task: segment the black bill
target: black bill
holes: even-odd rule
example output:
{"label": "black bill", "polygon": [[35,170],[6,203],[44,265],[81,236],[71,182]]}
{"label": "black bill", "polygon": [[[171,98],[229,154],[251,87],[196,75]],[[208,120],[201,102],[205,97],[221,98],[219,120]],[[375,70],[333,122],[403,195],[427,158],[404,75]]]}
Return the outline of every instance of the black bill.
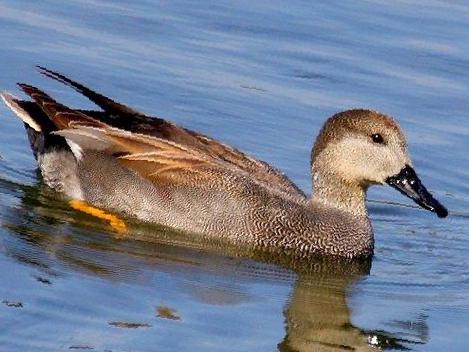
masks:
{"label": "black bill", "polygon": [[433,197],[424,186],[416,174],[413,168],[408,165],[406,165],[398,174],[387,178],[386,182],[390,185],[395,188],[403,194],[412,199],[421,207],[436,213],[438,217],[443,218],[448,215],[447,209],[435,199]]}

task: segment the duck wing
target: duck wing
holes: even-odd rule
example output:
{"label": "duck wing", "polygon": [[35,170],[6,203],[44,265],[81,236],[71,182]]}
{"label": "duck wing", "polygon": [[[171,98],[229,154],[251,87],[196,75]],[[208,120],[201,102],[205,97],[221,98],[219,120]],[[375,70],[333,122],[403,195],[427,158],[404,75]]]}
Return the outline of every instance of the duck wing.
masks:
{"label": "duck wing", "polygon": [[[95,125],[100,122],[113,127],[135,133],[154,137],[181,145],[190,150],[196,151],[214,160],[219,160],[247,173],[253,178],[271,188],[275,188],[277,192],[303,201],[306,197],[300,189],[279,170],[262,161],[255,159],[228,145],[224,144],[202,134],[183,128],[161,118],[148,116],[131,108],[94,91],[75,81],[61,74],[43,67],[38,67],[39,71],[46,76],[73,88],[99,106],[103,111],[76,110],[60,108],[61,112],[57,118],[58,121],[63,114],[68,114],[73,110],[82,119],[95,121],[89,123]],[[46,95],[44,101],[46,102],[51,98]],[[37,105],[42,102],[36,101]],[[48,103],[50,108],[50,100]]]}
{"label": "duck wing", "polygon": [[47,116],[55,127],[51,134],[65,138],[71,147],[72,152],[78,160],[84,157],[88,151],[99,151],[115,159],[122,165],[134,171],[142,177],[152,182],[158,187],[167,187],[174,189],[183,186],[211,191],[228,192],[234,195],[246,192],[254,183],[261,189],[267,185],[257,183],[245,172],[227,162],[195,149],[164,139],[144,134],[136,133],[117,128],[95,119],[82,111],[73,110],[55,100],[37,88],[26,84],[20,84],[21,89],[32,98]]}

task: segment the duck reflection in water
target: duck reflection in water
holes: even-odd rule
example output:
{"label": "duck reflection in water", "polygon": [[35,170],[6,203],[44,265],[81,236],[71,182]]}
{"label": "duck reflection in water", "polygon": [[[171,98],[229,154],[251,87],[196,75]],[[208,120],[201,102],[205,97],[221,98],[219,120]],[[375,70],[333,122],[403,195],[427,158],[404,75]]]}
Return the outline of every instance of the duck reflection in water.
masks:
{"label": "duck reflection in water", "polygon": [[[350,310],[347,302],[350,289],[370,273],[372,259],[354,260],[320,257],[306,262],[292,258],[236,247],[213,241],[200,240],[164,228],[132,223],[132,239],[117,239],[112,237],[112,232],[103,232],[102,223],[92,218],[72,211],[53,193],[44,186],[22,186],[1,180],[0,187],[5,193],[22,193],[22,204],[15,208],[4,204],[2,213],[6,215],[2,226],[7,235],[19,240],[5,241],[6,253],[20,262],[36,267],[41,273],[42,279],[49,282],[49,288],[53,290],[56,276],[65,271],[84,273],[112,283],[121,282],[142,285],[142,272],[167,273],[175,282],[191,278],[191,287],[182,285],[189,295],[189,300],[217,305],[236,305],[251,299],[249,294],[240,294],[238,289],[221,289],[211,286],[215,277],[233,286],[261,282],[293,282],[291,295],[284,307],[285,335],[277,344],[279,351],[375,351],[376,347],[404,350],[414,343],[426,343],[425,325],[420,336],[413,336],[412,341],[399,338],[386,331],[366,331],[352,325]],[[158,294],[166,283],[149,283],[152,294]],[[184,307],[172,307],[177,311],[184,324]],[[199,279],[209,276],[209,280]]]}

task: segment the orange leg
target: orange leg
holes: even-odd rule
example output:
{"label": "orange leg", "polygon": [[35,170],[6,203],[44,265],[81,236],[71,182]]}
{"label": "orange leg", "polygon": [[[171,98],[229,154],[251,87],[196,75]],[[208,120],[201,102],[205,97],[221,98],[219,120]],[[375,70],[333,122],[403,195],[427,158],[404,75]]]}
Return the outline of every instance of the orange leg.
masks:
{"label": "orange leg", "polygon": [[70,200],[69,205],[74,209],[80,211],[98,218],[109,222],[110,226],[116,231],[120,234],[124,234],[127,233],[127,227],[124,221],[115,215],[106,212],[98,208],[92,206],[83,201],[77,200]]}

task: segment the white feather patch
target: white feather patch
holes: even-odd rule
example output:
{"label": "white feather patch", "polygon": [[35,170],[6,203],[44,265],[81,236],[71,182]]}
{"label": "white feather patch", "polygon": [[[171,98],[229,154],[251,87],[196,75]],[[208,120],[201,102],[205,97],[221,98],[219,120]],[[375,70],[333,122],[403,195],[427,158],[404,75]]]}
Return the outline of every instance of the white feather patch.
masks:
{"label": "white feather patch", "polygon": [[80,145],[71,140],[67,138],[66,137],[66,141],[75,157],[78,161],[82,159],[83,155],[83,150]]}

